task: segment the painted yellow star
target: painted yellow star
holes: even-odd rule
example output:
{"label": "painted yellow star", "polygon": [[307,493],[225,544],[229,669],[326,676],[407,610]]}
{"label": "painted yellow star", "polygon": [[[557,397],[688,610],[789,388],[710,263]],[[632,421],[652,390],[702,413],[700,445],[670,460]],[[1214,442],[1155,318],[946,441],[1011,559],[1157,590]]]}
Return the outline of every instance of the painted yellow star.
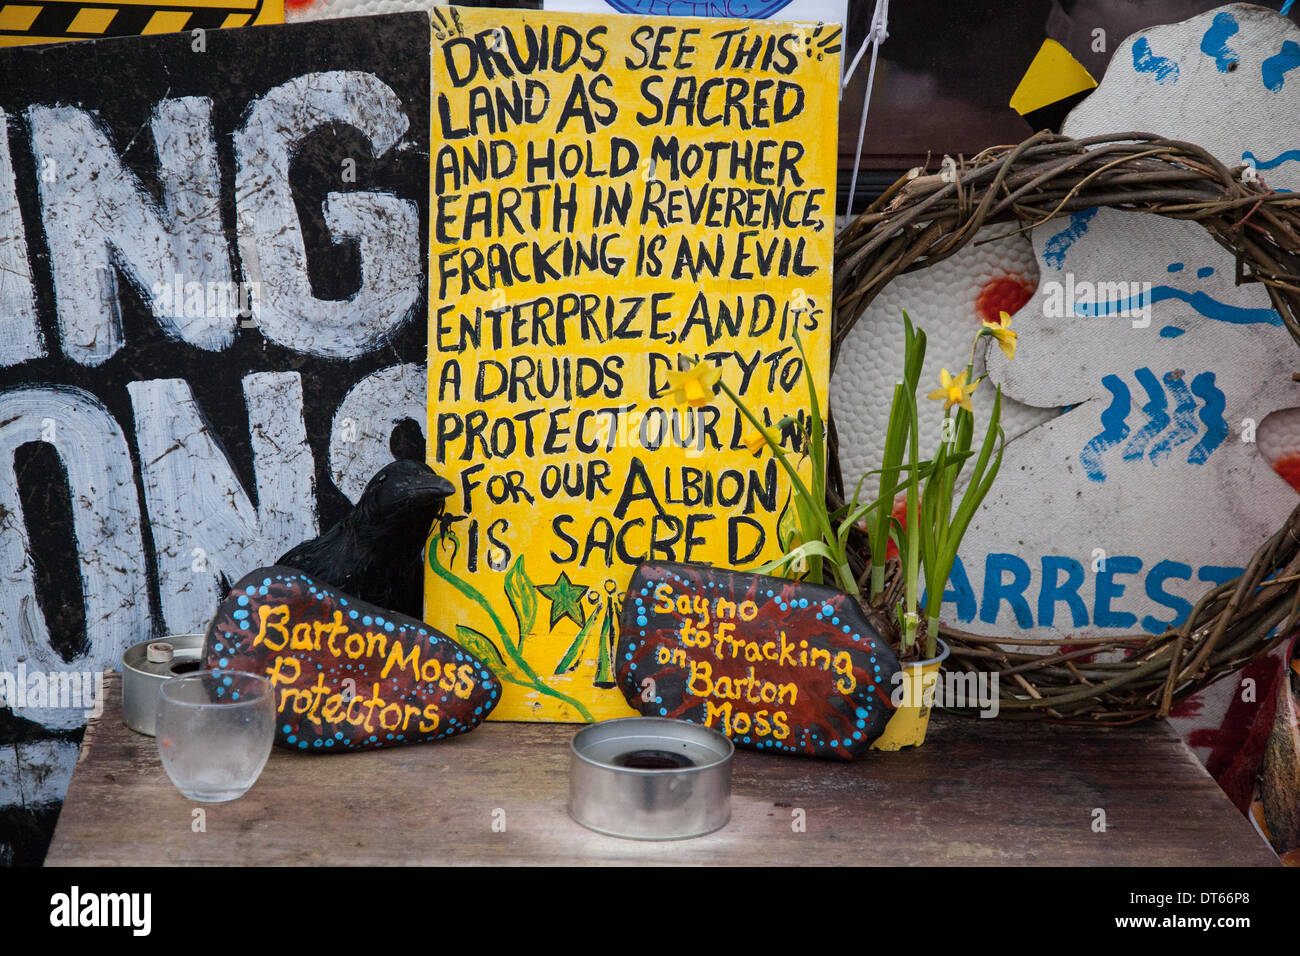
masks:
{"label": "painted yellow star", "polygon": [[999,321],[995,323],[985,320],[982,324],[996,340],[1004,355],[1010,360],[1014,358],[1017,342],[1017,333],[1010,330],[1011,316],[1005,311],[1001,311]]}
{"label": "painted yellow star", "polygon": [[953,405],[957,405],[973,413],[973,406],[970,400],[970,395],[978,388],[978,383],[967,385],[966,380],[970,370],[964,370],[955,380],[945,367],[941,372],[941,387],[930,393],[927,397],[932,400],[941,400],[945,402],[944,411],[949,410]]}

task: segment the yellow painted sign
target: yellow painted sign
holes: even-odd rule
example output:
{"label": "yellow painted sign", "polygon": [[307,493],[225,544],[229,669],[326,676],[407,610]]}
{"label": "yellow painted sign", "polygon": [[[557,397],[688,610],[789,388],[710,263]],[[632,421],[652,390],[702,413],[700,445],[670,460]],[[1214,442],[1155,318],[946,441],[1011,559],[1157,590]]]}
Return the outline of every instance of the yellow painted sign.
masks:
{"label": "yellow painted sign", "polygon": [[[752,568],[783,553],[777,527],[792,520],[788,483],[768,452],[756,456],[741,443],[752,430],[722,393],[704,408],[676,404],[666,382],[682,358],[711,362],[759,418],[774,424],[808,409],[803,363],[792,336],[797,326],[823,400],[827,388],[835,194],[839,26],[755,21],[649,18],[452,7],[433,15],[428,462],[458,487],[447,508],[467,515],[433,543],[426,578],[426,618],[495,666],[506,685],[494,720],[592,720],[633,714],[613,683],[619,607],[634,566],[647,558]],[[787,447],[800,446],[797,426],[786,426]]]}
{"label": "yellow painted sign", "polygon": [[284,0],[179,0],[172,2],[149,0],[36,0],[24,3],[4,3],[0,0],[0,47],[112,36],[141,35],[199,29],[213,29],[284,22]]}

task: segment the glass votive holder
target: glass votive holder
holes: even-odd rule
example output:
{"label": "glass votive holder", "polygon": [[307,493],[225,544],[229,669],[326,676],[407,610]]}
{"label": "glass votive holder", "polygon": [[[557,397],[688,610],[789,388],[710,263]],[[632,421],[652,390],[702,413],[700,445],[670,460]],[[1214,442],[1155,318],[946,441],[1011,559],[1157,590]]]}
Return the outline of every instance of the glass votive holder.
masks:
{"label": "glass votive holder", "polygon": [[230,801],[243,795],[258,778],[269,757],[274,739],[275,716],[273,688],[264,676],[239,671],[215,670],[170,678],[161,684],[157,705],[156,740],[162,764],[173,784],[189,799],[204,802]]}

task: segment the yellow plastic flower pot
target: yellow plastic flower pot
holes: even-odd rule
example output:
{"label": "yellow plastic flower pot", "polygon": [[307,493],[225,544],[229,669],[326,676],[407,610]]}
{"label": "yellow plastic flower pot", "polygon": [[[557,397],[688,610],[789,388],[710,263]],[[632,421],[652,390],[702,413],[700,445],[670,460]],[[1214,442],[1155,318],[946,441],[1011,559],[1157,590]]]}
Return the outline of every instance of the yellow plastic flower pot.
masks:
{"label": "yellow plastic flower pot", "polygon": [[894,689],[897,706],[884,731],[871,745],[872,750],[897,751],[908,747],[919,746],[924,742],[931,713],[935,684],[938,680],[940,669],[951,651],[944,641],[937,640],[938,656],[928,660],[904,664],[902,686]]}

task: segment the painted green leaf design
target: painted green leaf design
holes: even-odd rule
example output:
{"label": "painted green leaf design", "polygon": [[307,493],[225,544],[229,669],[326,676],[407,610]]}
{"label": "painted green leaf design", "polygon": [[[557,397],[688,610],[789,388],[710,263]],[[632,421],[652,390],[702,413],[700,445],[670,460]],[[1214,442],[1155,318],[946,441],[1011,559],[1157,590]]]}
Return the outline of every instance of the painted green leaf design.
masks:
{"label": "painted green leaf design", "polygon": [[506,663],[497,646],[484,634],[474,629],[464,625],[456,625],[456,641],[492,668],[506,668]]}
{"label": "painted green leaf design", "polygon": [[538,605],[537,592],[524,567],[524,559],[522,554],[515,562],[507,573],[505,579],[505,590],[519,625],[519,644],[522,649],[524,641],[533,628]]}
{"label": "painted green leaf design", "polygon": [[517,683],[522,681],[512,670],[493,641],[484,634],[465,625],[456,625],[456,639],[462,646],[488,665],[500,678],[512,680]]}
{"label": "painted green leaf design", "polygon": [[557,666],[554,672],[557,675],[570,671],[576,667],[580,660],[582,651],[585,647],[591,632],[596,622],[601,617],[600,613],[594,613],[589,616]]}

